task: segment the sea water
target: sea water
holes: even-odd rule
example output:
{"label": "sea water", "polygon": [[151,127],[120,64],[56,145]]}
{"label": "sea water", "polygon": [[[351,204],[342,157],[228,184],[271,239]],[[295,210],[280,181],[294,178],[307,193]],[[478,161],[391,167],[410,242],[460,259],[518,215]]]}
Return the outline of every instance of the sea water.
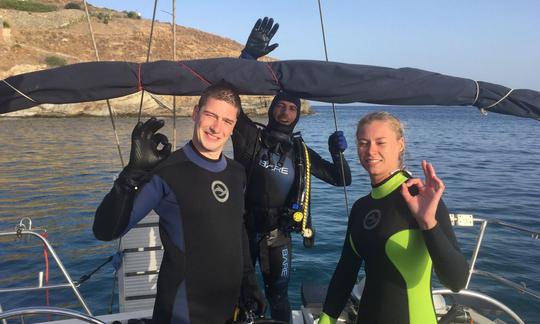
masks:
{"label": "sea water", "polygon": [[[336,108],[337,125],[346,135],[349,147],[344,154],[351,167],[353,183],[347,190],[347,207],[343,188],[333,187],[313,177],[312,184],[312,214],[316,237],[314,249],[305,249],[296,234],[294,241],[290,291],[290,299],[294,309],[300,306],[300,286],[302,282],[322,283],[329,280],[339,258],[346,228],[347,212],[353,202],[370,191],[369,178],[358,162],[354,135],[357,121],[368,111],[384,109],[397,115],[405,123],[407,148],[405,155],[407,167],[417,176],[421,176],[420,160],[425,159],[433,163],[439,176],[447,185],[443,198],[452,212],[471,213],[482,218],[502,220],[540,232],[540,125],[538,121],[490,113],[486,117],[471,107],[411,107],[341,106]],[[34,227],[46,227],[51,242],[73,278],[77,279],[97,267],[116,251],[117,242],[98,242],[93,236],[91,228],[95,209],[108,191],[121,166],[110,118],[0,118],[0,231],[13,230],[22,217],[31,217]],[[477,269],[492,272],[540,292],[540,240],[534,240],[526,234],[489,225],[477,263]],[[3,239],[0,243],[0,289],[18,284],[37,285],[38,271],[45,269],[41,244],[35,241],[23,242]],[[473,277],[470,288],[481,291],[505,303],[529,323],[540,323],[540,302],[487,279]],[[297,127],[307,144],[325,158],[329,159],[327,138],[335,129],[331,106],[314,107],[314,114],[302,117]],[[111,298],[113,268],[109,263],[79,287],[94,314],[105,314],[108,310]],[[44,291],[36,293],[1,294],[0,303],[5,310],[18,305],[45,304]],[[121,149],[126,164],[129,156],[129,140],[136,118],[117,118],[116,122]],[[458,240],[466,256],[470,257],[478,232],[477,228],[456,228]],[[76,304],[71,293],[52,289],[49,293],[49,304],[57,306],[71,306]],[[191,118],[179,118],[177,122],[178,148],[192,136]],[[60,281],[58,269],[51,264],[51,285]],[[172,140],[172,120],[167,119],[164,131]],[[118,309],[115,299],[113,309]],[[228,143],[229,156],[232,149]]]}

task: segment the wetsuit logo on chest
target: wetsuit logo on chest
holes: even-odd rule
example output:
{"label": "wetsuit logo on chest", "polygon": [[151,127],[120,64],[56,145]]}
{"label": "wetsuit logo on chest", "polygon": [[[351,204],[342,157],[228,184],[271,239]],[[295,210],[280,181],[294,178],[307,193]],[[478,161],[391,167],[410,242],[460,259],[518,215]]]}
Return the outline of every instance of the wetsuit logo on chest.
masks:
{"label": "wetsuit logo on chest", "polygon": [[212,192],[217,201],[223,203],[227,201],[229,197],[229,192],[228,187],[221,181],[217,180],[212,182],[211,187]]}
{"label": "wetsuit logo on chest", "polygon": [[259,166],[272,171],[287,175],[289,174],[289,169],[286,167],[273,164],[269,163],[269,161],[264,160],[260,160],[259,162]]}
{"label": "wetsuit logo on chest", "polygon": [[364,229],[369,230],[373,229],[374,228],[379,224],[381,217],[381,211],[377,209],[373,210],[371,210],[364,218],[363,225]]}

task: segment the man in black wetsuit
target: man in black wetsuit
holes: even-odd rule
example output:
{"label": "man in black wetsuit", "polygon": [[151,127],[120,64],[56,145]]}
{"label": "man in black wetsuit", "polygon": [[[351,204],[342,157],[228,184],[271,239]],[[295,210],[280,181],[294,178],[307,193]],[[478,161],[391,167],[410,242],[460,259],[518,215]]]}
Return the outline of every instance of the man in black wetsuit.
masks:
{"label": "man in black wetsuit", "polygon": [[[259,127],[241,111],[232,137],[235,159],[245,167],[247,175],[246,206],[246,224],[250,241],[251,256],[254,264],[258,259],[265,284],[265,293],[270,305],[272,319],[290,321],[290,307],[288,299],[288,286],[291,263],[291,231],[301,232],[304,237],[304,244],[308,247],[313,245],[314,239],[309,212],[310,174],[328,183],[336,186],[349,185],[351,181],[350,169],[346,161],[340,156],[347,146],[343,132],[336,132],[329,137],[328,144],[333,163],[324,160],[317,153],[306,146],[299,135],[292,132],[300,117],[300,98],[282,91],[273,100],[268,111],[268,124],[264,127]],[[242,53],[243,58],[254,59],[267,54],[278,45],[269,45],[269,41],[277,30],[277,24],[273,26],[273,20],[266,18],[257,22]]]}
{"label": "man in black wetsuit", "polygon": [[[264,308],[264,298],[258,288],[253,267],[250,261],[248,243],[243,220],[244,204],[245,174],[243,166],[222,155],[222,149],[232,132],[241,109],[240,99],[236,91],[227,83],[220,83],[207,88],[194,108],[192,117],[195,123],[192,140],[181,149],[171,154],[171,146],[165,136],[157,132],[165,123],[153,118],[144,123],[138,122],[132,134],[132,145],[129,163],[120,174],[113,187],[97,209],[93,228],[96,239],[109,240],[122,236],[153,209],[160,217],[159,221],[160,235],[164,250],[157,286],[157,295],[152,319],[157,323],[179,323],[220,324],[231,318],[242,288],[244,300],[252,299],[257,302],[261,313]],[[164,147],[158,150],[160,143]]]}

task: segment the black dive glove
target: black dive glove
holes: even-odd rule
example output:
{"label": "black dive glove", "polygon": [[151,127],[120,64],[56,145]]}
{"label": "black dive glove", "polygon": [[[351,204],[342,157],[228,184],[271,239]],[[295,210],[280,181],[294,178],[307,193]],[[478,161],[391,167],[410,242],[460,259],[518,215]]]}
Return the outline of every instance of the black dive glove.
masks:
{"label": "black dive glove", "polygon": [[261,291],[257,282],[255,271],[244,276],[242,280],[241,292],[240,301],[241,308],[243,308],[246,312],[253,311],[257,314],[255,315],[263,316],[265,312],[266,308],[266,301],[265,297]]}
{"label": "black dive glove", "polygon": [[329,136],[328,140],[329,152],[333,155],[337,154],[342,153],[347,149],[347,142],[345,137],[342,131],[335,131],[334,133]]}
{"label": "black dive glove", "polygon": [[242,51],[241,58],[252,59],[258,60],[257,59],[268,54],[278,47],[277,43],[270,45],[269,44],[272,38],[279,28],[279,24],[274,24],[273,18],[264,17],[264,20],[258,19],[251,32],[244,48]]}
{"label": "black dive glove", "polygon": [[[164,126],[164,121],[152,117],[144,123],[138,122],[132,132],[132,141],[131,146],[130,159],[128,164],[121,173],[119,177],[120,182],[131,187],[136,187],[148,180],[147,177],[153,168],[171,154],[171,145],[165,135],[156,132]],[[157,149],[160,144],[162,145],[162,149]]]}

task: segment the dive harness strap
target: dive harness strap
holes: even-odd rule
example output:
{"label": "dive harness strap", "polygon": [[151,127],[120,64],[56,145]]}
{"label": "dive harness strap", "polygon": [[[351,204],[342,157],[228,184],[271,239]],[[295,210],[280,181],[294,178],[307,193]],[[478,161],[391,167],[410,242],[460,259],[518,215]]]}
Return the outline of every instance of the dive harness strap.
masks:
{"label": "dive harness strap", "polygon": [[[293,231],[300,232],[304,239],[304,246],[308,248],[314,246],[314,231],[312,227],[311,220],[310,206],[311,166],[309,151],[301,136],[300,132],[293,133],[292,144],[296,157],[296,169],[298,174],[294,189],[296,193],[289,201],[287,206],[279,210],[280,217],[286,217],[287,219],[283,224],[293,224],[292,229],[290,225],[283,227],[278,227],[286,232]],[[256,150],[254,149],[251,156],[251,163],[248,173],[248,183],[252,173],[253,167],[253,161],[255,160]],[[262,133],[266,126],[256,123],[258,130],[258,137],[264,143]],[[284,158],[283,152],[281,152],[282,158]],[[281,158],[278,163],[282,163]],[[258,247],[263,250],[263,246]],[[268,213],[268,209],[264,209]]]}
{"label": "dive harness strap", "polygon": [[[288,205],[280,211],[283,216],[289,218],[285,223],[289,223],[292,219],[292,231],[300,232],[304,239],[304,247],[312,247],[314,244],[314,231],[311,222],[310,204],[311,180],[311,165],[309,151],[301,136],[300,131],[292,134],[292,147],[296,156],[296,169],[298,174],[294,189],[296,194],[289,200]],[[265,126],[258,123],[254,123],[258,126],[260,140],[264,142],[261,134],[264,130]],[[248,173],[248,183],[253,168],[252,164]],[[251,161],[254,161],[256,152],[255,149],[252,153]],[[282,158],[284,158],[284,154],[281,152]],[[278,163],[282,163],[281,158]]]}

